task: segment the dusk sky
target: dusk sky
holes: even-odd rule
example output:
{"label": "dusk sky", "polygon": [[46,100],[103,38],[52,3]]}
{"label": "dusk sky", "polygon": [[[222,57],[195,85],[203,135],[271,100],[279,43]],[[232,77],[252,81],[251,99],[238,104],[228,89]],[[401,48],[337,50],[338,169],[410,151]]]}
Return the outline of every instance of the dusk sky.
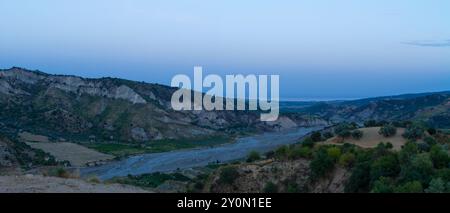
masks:
{"label": "dusk sky", "polygon": [[224,0],[220,1],[202,0],[183,1],[167,0],[132,0],[128,1],[102,0],[0,0],[0,69],[15,66],[41,70],[48,73],[79,75],[85,77],[98,77],[109,76],[169,85],[172,77],[177,74],[192,74],[194,65],[202,65],[206,73],[223,75],[228,74],[279,74],[281,98],[319,99],[356,98],[407,93],[450,90],[450,0],[314,0],[304,1]]}

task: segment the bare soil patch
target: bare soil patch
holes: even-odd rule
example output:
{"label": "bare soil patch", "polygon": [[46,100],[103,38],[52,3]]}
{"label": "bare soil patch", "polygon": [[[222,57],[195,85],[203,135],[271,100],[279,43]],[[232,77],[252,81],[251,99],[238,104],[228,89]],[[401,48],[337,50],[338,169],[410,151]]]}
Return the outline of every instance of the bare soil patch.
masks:
{"label": "bare soil patch", "polygon": [[29,132],[20,132],[18,135],[21,140],[28,142],[49,142],[49,138],[46,136],[33,134]]}
{"label": "bare soil patch", "polygon": [[92,183],[77,179],[67,179],[55,177],[46,177],[38,175],[24,175],[22,176],[0,176],[0,192],[3,193],[144,193],[151,192],[136,187],[117,184],[108,184]]}
{"label": "bare soil patch", "polygon": [[59,142],[55,143],[47,142],[46,143],[42,142],[37,143],[27,142],[27,144],[36,149],[40,149],[52,155],[58,160],[62,161],[66,160],[70,162],[72,166],[86,166],[87,163],[104,161],[113,159],[114,156],[102,153],[96,151],[74,143],[66,142]]}
{"label": "bare soil patch", "polygon": [[402,128],[397,128],[397,132],[396,135],[389,137],[385,137],[377,133],[381,127],[370,127],[368,128],[359,128],[363,133],[363,137],[358,140],[351,138],[347,138],[343,140],[339,137],[335,137],[331,138],[324,142],[326,144],[341,144],[348,143],[356,145],[363,148],[373,148],[382,142],[387,143],[385,142],[390,142],[393,146],[393,150],[400,150],[401,148],[407,141],[402,135],[406,129]]}

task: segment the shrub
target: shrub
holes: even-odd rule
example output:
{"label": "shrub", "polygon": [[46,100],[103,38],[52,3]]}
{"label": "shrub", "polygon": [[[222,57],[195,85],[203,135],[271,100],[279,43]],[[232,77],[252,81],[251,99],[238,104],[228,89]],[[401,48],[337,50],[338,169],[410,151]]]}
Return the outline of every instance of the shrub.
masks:
{"label": "shrub", "polygon": [[341,156],[341,152],[340,148],[336,147],[331,147],[327,149],[327,155],[335,161]]}
{"label": "shrub", "polygon": [[437,132],[438,131],[434,128],[428,128],[427,131],[430,135],[435,135]]}
{"label": "shrub", "polygon": [[247,158],[247,162],[253,162],[261,159],[259,152],[255,151],[251,151],[253,152],[250,152]]}
{"label": "shrub", "polygon": [[355,193],[356,192],[368,191],[370,180],[370,162],[366,161],[364,162],[358,162],[353,170],[351,175],[345,186],[345,192]]}
{"label": "shrub", "polygon": [[288,147],[284,145],[284,146],[279,147],[275,152],[275,157],[279,159],[286,158],[288,154],[289,149]]}
{"label": "shrub", "polygon": [[374,193],[390,193],[394,192],[394,186],[395,186],[394,182],[391,178],[381,177],[376,181],[374,183],[371,192]]}
{"label": "shrub", "polygon": [[330,138],[334,137],[334,134],[331,132],[327,132],[323,133],[323,136],[325,140]]}
{"label": "shrub", "polygon": [[421,183],[418,181],[412,181],[404,184],[395,188],[394,191],[396,193],[421,193],[423,192],[423,188]]}
{"label": "shrub", "polygon": [[351,136],[351,134],[350,130],[345,129],[343,130],[342,130],[336,133],[339,137],[344,138],[349,138],[347,137]]}
{"label": "shrub", "polygon": [[287,187],[287,193],[297,193],[301,192],[301,191],[296,183],[289,183]]}
{"label": "shrub", "polygon": [[436,178],[431,180],[428,188],[424,190],[426,191],[424,192],[431,193],[442,193],[446,192],[446,185],[444,181],[440,178]]}
{"label": "shrub", "polygon": [[329,172],[334,166],[334,162],[333,158],[330,157],[324,149],[320,149],[316,154],[310,164],[312,178],[318,178],[323,176]]}
{"label": "shrub", "polygon": [[378,124],[376,120],[367,120],[369,121],[365,121],[364,124],[365,127],[376,127]]}
{"label": "shrub", "polygon": [[96,184],[101,183],[100,179],[98,177],[94,176],[87,179],[89,180],[86,181],[93,183],[98,183]]}
{"label": "shrub", "polygon": [[429,152],[431,147],[429,144],[425,143],[418,143],[418,147],[421,152]]}
{"label": "shrub", "polygon": [[334,129],[335,134],[342,138],[346,138],[350,136],[351,134],[351,130],[354,130],[356,128],[355,124],[344,123],[340,123],[342,124],[337,125]]}
{"label": "shrub", "polygon": [[288,155],[289,159],[307,158],[310,158],[312,153],[311,148],[310,148],[306,146],[298,146],[291,148]]}
{"label": "shrub", "polygon": [[443,168],[445,169],[440,169],[436,171],[434,177],[436,178],[440,178],[446,182],[450,182],[450,168]]}
{"label": "shrub", "polygon": [[416,125],[413,125],[405,130],[404,134],[402,136],[405,138],[412,140],[416,140],[422,138],[424,134],[424,129]]}
{"label": "shrub", "polygon": [[390,154],[388,147],[388,145],[382,142],[378,144],[373,151],[373,154],[372,154],[374,158],[378,158],[384,156],[388,154]]}
{"label": "shrub", "polygon": [[277,193],[278,191],[278,187],[272,182],[267,182],[264,187],[263,191],[265,192],[263,193]]}
{"label": "shrub", "polygon": [[322,134],[320,132],[316,131],[315,131],[311,134],[311,138],[313,142],[318,142],[322,140]]}
{"label": "shrub", "polygon": [[435,168],[444,168],[448,166],[450,162],[450,159],[447,151],[443,149],[440,145],[435,145],[431,147],[430,152],[430,156],[432,161]]}
{"label": "shrub", "polygon": [[53,168],[49,170],[46,174],[46,175],[51,176],[65,178],[70,178],[70,173],[63,168],[61,167],[57,167],[59,168]]}
{"label": "shrub", "polygon": [[220,173],[219,182],[225,184],[230,184],[234,183],[234,182],[239,176],[239,174],[236,168],[231,166],[227,166],[229,167],[223,167]]}
{"label": "shrub", "polygon": [[399,160],[402,165],[406,165],[418,152],[418,145],[415,143],[411,142],[407,142],[402,148],[400,152],[399,153]]}
{"label": "shrub", "polygon": [[385,124],[387,125],[384,125],[380,128],[378,132],[379,134],[384,136],[385,137],[390,137],[395,135],[397,131],[396,127],[390,124]]}
{"label": "shrub", "polygon": [[428,144],[430,146],[432,146],[436,144],[437,143],[435,139],[432,137],[430,137],[428,136],[424,138],[424,142]]}
{"label": "shrub", "polygon": [[363,135],[363,132],[359,130],[354,130],[351,134],[352,137],[357,140],[361,139]]}
{"label": "shrub", "polygon": [[371,180],[373,181],[377,180],[381,177],[393,177],[397,176],[400,170],[399,164],[395,154],[391,154],[389,155],[383,156],[375,160],[371,165],[370,172]]}
{"label": "shrub", "polygon": [[404,181],[418,181],[423,184],[428,184],[431,178],[433,171],[433,164],[428,153],[423,153],[421,154],[415,155],[411,160],[410,162],[403,165],[401,165],[401,180]]}
{"label": "shrub", "polygon": [[355,155],[352,153],[349,152],[342,154],[338,161],[339,165],[343,166],[344,167],[349,167],[353,166],[353,164],[355,160]]}
{"label": "shrub", "polygon": [[314,143],[315,144],[313,140],[309,137],[305,138],[301,143],[302,145],[308,147],[312,147],[310,148],[314,147]]}
{"label": "shrub", "polygon": [[265,153],[266,158],[275,158],[276,156],[275,152],[272,150]]}
{"label": "shrub", "polygon": [[385,146],[386,149],[392,149],[393,148],[393,144],[389,142],[387,142]]}

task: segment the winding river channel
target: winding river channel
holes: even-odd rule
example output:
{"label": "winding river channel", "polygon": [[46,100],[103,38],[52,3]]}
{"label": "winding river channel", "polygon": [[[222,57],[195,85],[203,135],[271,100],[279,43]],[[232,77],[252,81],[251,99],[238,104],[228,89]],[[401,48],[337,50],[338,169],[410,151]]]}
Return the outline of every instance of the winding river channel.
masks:
{"label": "winding river channel", "polygon": [[95,176],[102,180],[106,180],[114,177],[125,176],[129,174],[134,175],[157,172],[167,172],[174,171],[178,169],[185,169],[204,166],[217,161],[224,162],[245,158],[250,151],[257,151],[262,153],[273,150],[282,145],[295,143],[302,137],[311,132],[317,130],[325,128],[323,127],[310,127],[308,128],[300,128],[279,132],[273,132],[252,136],[238,138],[235,142],[219,146],[180,150],[168,152],[144,154],[129,157],[118,161],[114,161],[104,165],[84,168],[80,170],[81,176],[87,177],[90,176]]}

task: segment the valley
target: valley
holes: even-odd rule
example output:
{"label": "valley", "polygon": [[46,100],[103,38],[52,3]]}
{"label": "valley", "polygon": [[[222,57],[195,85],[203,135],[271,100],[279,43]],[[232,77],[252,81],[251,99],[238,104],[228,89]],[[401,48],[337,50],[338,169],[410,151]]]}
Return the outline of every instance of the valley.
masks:
{"label": "valley", "polygon": [[[445,192],[449,178],[449,142],[450,91],[381,97],[347,101],[293,102],[280,102],[280,117],[275,121],[260,121],[258,111],[174,111],[170,105],[170,96],[177,88],[160,85],[114,78],[91,79],[74,76],[52,75],[42,72],[15,67],[0,71],[0,177],[7,185],[0,185],[0,191],[15,192],[27,191],[26,184],[33,188],[30,192],[206,192],[311,192],[315,193],[374,192],[385,190],[392,192],[412,190],[424,192],[437,182],[442,185]],[[426,173],[415,174],[411,168],[426,166]]]}

